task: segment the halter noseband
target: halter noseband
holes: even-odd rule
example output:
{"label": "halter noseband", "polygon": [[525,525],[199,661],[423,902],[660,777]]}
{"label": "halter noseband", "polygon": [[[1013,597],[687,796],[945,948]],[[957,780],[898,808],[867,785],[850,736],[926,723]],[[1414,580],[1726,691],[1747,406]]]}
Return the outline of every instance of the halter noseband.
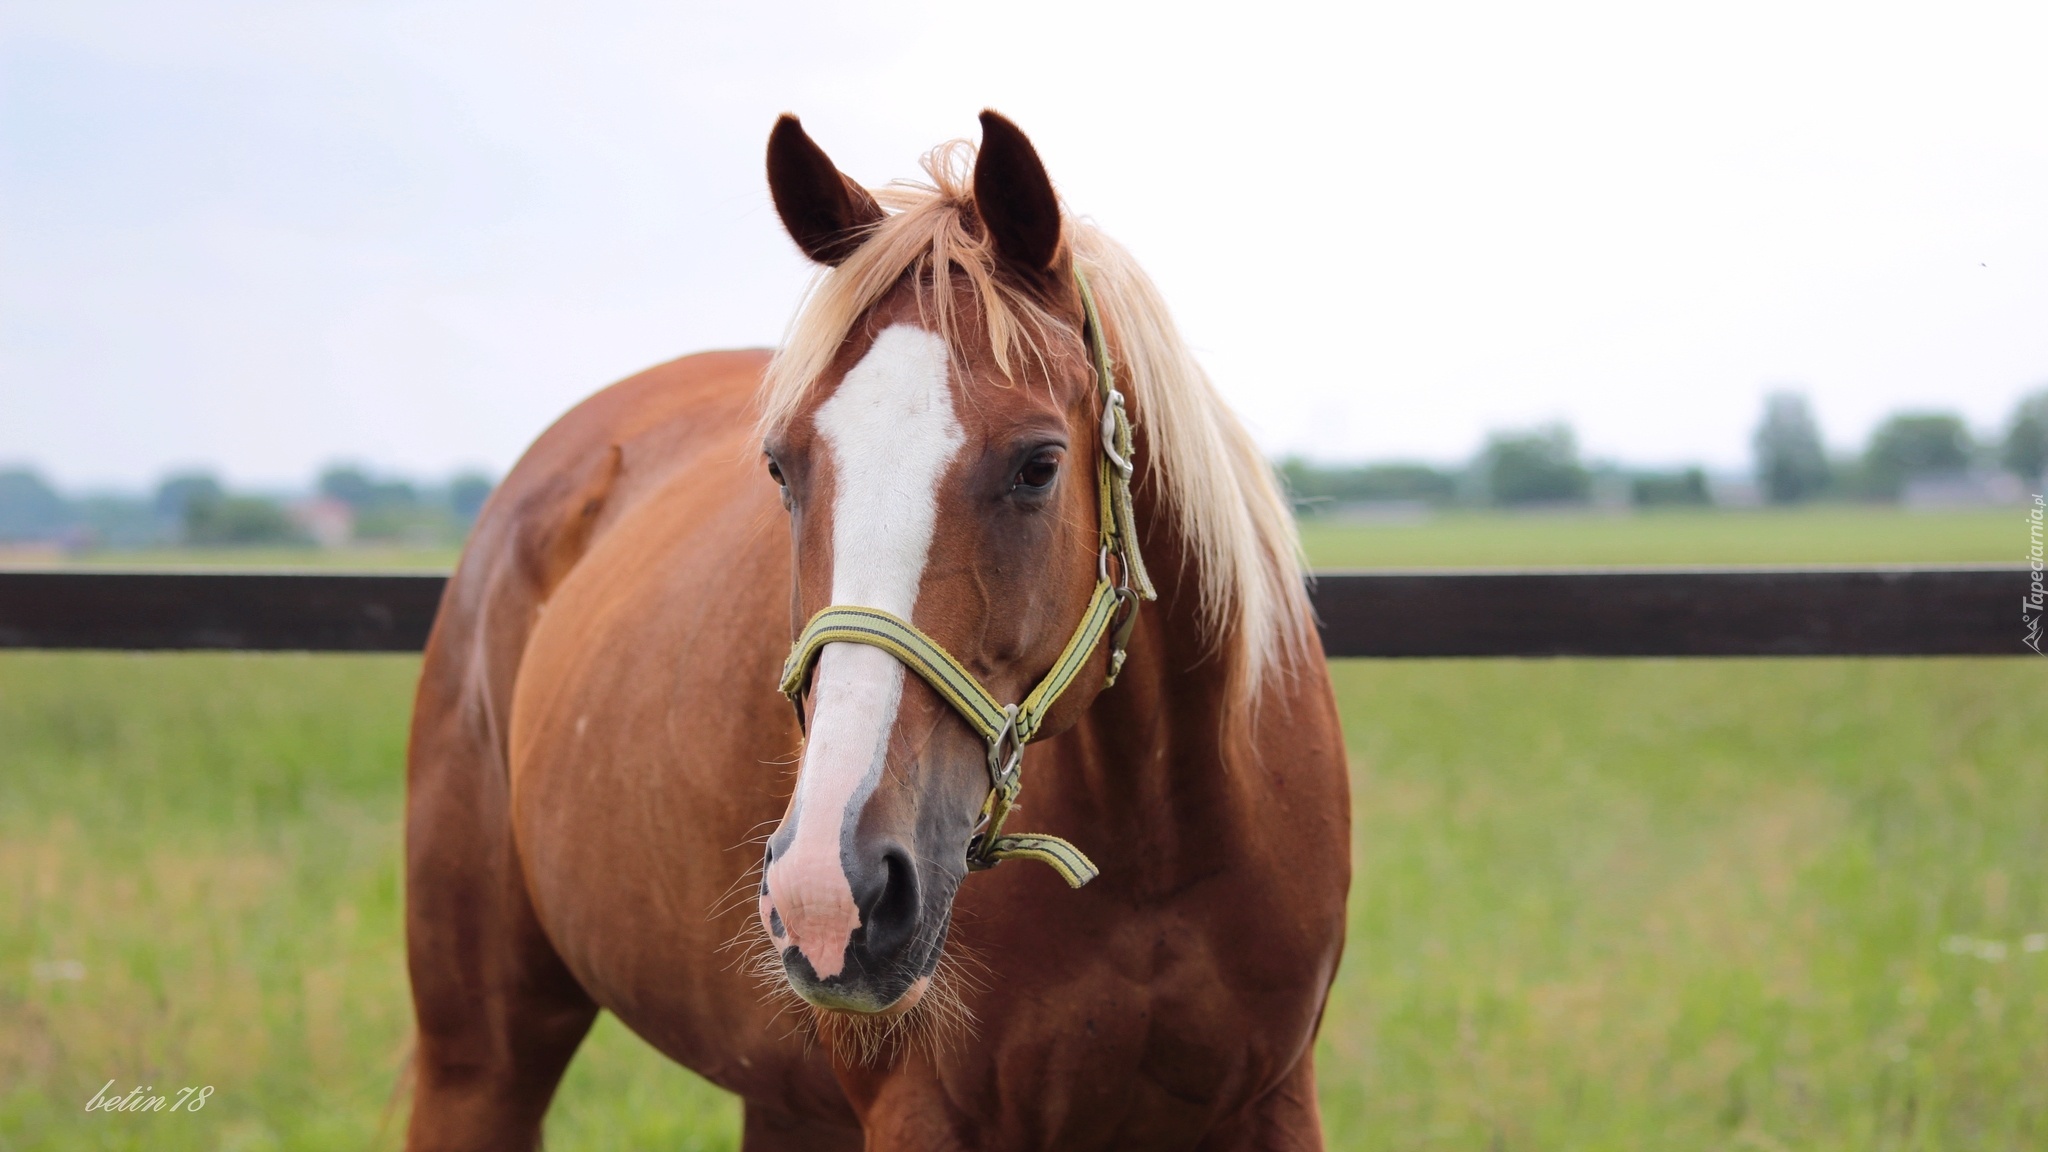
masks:
{"label": "halter noseband", "polygon": [[[1040,834],[1002,835],[1003,825],[1020,792],[1022,748],[1035,737],[1052,705],[1077,677],[1104,636],[1111,637],[1106,687],[1115,684],[1140,601],[1157,599],[1139,552],[1131,493],[1134,454],[1131,425],[1120,392],[1115,388],[1105,335],[1090,287],[1077,265],[1074,275],[1084,309],[1087,340],[1104,409],[1100,427],[1098,582],[1081,621],[1049,671],[1019,704],[1002,705],[957,659],[912,624],[878,608],[830,605],[811,617],[786,658],[780,687],[804,721],[801,696],[822,647],[833,642],[861,643],[884,650],[922,678],[986,740],[991,788],[967,851],[968,868],[979,871],[1011,858],[1035,859],[1052,867],[1075,889],[1097,876],[1099,870],[1079,848],[1059,837]],[[1111,554],[1119,561],[1112,579]]]}

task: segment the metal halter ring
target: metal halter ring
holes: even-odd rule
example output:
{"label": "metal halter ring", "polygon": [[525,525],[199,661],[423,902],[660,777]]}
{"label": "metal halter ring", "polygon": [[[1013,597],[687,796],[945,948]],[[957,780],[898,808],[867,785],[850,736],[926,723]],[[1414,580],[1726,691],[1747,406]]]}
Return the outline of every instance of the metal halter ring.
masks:
{"label": "metal halter ring", "polygon": [[[1130,565],[1111,543],[1104,543],[1098,551],[1098,580],[1100,584],[1112,585],[1120,596],[1126,592],[1134,592],[1130,582]],[[1114,552],[1119,562],[1116,577],[1112,579],[1109,566],[1110,558]]]}

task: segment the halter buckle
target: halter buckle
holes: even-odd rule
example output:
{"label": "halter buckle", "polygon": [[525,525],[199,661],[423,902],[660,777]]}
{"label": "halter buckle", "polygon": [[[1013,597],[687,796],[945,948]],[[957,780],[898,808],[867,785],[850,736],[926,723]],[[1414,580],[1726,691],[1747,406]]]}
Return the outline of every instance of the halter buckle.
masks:
{"label": "halter buckle", "polygon": [[1013,787],[1017,777],[1023,751],[1023,740],[1018,728],[1018,705],[1005,705],[1003,724],[990,740],[988,758],[992,790],[1003,791]]}
{"label": "halter buckle", "polygon": [[1021,781],[1020,770],[1024,736],[1018,729],[1019,710],[1017,704],[1005,705],[1003,723],[990,740],[988,756],[991,789],[984,801],[980,818],[969,839],[967,861],[970,871],[986,870],[999,861],[992,853],[1003,824],[1015,802]]}

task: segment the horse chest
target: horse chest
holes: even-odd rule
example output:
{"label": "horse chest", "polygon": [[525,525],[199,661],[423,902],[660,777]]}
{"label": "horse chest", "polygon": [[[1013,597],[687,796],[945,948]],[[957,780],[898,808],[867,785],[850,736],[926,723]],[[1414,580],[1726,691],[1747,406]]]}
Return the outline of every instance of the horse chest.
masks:
{"label": "horse chest", "polygon": [[[1257,1100],[1296,1064],[1310,1039],[1335,955],[1335,936],[1295,917],[1298,927],[1252,929],[1254,918],[1218,917],[1212,903],[1256,909],[1260,902],[1199,886],[1176,899],[1074,930],[1063,926],[1057,954],[1028,950],[1027,936],[1005,941],[1008,951],[981,953],[991,959],[989,992],[976,1007],[982,1025],[944,1078],[954,1086],[952,1106],[988,1136],[981,1147],[1004,1145],[993,1133],[1018,1136],[1017,1147],[1184,1147]],[[1008,924],[1035,919],[1019,913]]]}

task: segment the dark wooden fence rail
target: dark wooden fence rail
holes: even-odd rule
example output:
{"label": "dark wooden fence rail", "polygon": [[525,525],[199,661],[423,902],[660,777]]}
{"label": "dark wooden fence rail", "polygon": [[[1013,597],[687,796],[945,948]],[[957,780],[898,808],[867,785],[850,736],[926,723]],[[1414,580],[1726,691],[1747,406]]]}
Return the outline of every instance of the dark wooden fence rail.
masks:
{"label": "dark wooden fence rail", "polygon": [[[1772,569],[1321,572],[1312,593],[1329,655],[1340,657],[1755,656],[2030,655],[2023,606],[2032,577],[2025,566],[1901,567],[1853,569]],[[445,583],[441,574],[69,571],[0,571],[0,648],[417,651],[424,645]]]}

